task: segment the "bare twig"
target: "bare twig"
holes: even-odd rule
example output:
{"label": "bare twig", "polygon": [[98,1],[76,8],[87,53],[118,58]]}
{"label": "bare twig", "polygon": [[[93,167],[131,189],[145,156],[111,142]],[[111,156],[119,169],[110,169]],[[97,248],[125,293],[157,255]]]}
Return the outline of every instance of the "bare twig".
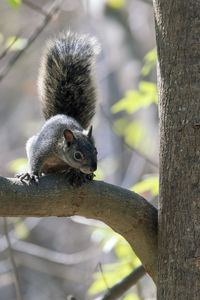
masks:
{"label": "bare twig", "polygon": [[0,59],[1,59],[6,56],[6,55],[15,43],[19,37],[19,33],[18,35],[16,35],[12,42],[8,45],[0,55]]}
{"label": "bare twig", "polygon": [[98,266],[100,270],[103,280],[107,289],[109,289],[109,285],[108,284],[105,275],[104,277],[104,272],[102,266],[101,262],[100,264],[99,262]]}
{"label": "bare twig", "polygon": [[103,297],[101,300],[113,300],[117,299],[121,296],[129,289],[135,284],[139,281],[138,280],[146,274],[146,272],[143,266],[141,265],[135,269],[126,277],[111,288],[108,291]]}
{"label": "bare twig", "polygon": [[32,2],[28,0],[23,0],[23,4],[27,5],[27,6],[41,14],[45,16],[49,15],[48,14],[43,8],[35,3]]}
{"label": "bare twig", "polygon": [[13,268],[14,278],[16,292],[17,300],[23,300],[22,294],[20,286],[20,280],[16,265],[12,249],[11,243],[9,238],[8,227],[7,220],[4,216],[3,221],[4,227],[4,231],[8,246],[9,255],[11,263]]}
{"label": "bare twig", "polygon": [[8,64],[5,69],[4,69],[0,75],[0,80],[1,82],[12,68],[13,66],[18,60],[24,52],[26,50],[30,47],[30,46],[49,23],[57,12],[59,11],[62,1],[63,0],[58,0],[60,1],[55,1],[55,2],[52,8],[47,14],[43,21],[35,30],[29,38],[28,38],[26,46],[20,51],[15,54],[10,60]]}
{"label": "bare twig", "polygon": [[[96,256],[98,252],[96,248],[93,248],[84,250],[71,254],[64,253],[57,251],[51,250],[47,248],[28,242],[20,240],[16,240],[18,239],[12,237],[10,240],[10,243],[12,247],[13,251],[15,251],[27,254],[33,256],[37,257],[41,259],[49,261],[53,263],[65,265],[73,265],[82,263],[82,262],[90,260],[91,258]],[[1,239],[2,243],[0,248],[1,252],[5,251],[7,248],[5,244],[4,243],[3,239]]]}

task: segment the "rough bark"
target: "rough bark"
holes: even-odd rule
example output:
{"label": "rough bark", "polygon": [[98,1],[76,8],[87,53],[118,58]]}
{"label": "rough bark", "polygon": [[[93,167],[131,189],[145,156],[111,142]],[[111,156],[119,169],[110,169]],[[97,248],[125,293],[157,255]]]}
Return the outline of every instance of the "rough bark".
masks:
{"label": "rough bark", "polygon": [[79,215],[103,221],[127,240],[141,261],[147,271],[154,281],[156,281],[157,269],[157,211],[152,205],[139,195],[119,187],[102,182],[94,181],[79,188],[74,189],[66,185],[66,181],[64,176],[53,175],[41,178],[38,185],[34,183],[30,184],[22,183],[16,179],[9,179],[0,177],[0,216],[36,216],[40,217],[51,216],[66,216]]}
{"label": "rough bark", "polygon": [[159,66],[158,71],[161,125],[160,132],[161,137],[160,150],[160,202],[159,225],[159,253],[158,282],[158,299],[167,300],[186,300],[200,299],[200,192],[200,75],[200,1],[192,0],[154,0],[158,57]]}

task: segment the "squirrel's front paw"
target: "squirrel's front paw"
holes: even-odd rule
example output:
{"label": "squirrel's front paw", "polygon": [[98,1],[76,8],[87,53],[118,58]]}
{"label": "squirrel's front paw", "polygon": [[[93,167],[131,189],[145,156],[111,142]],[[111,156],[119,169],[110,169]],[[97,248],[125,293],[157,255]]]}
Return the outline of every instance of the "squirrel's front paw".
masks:
{"label": "squirrel's front paw", "polygon": [[92,181],[94,179],[95,175],[94,173],[90,173],[92,174],[87,174],[85,175],[88,180]]}
{"label": "squirrel's front paw", "polygon": [[83,184],[87,182],[88,180],[92,180],[93,178],[92,174],[85,174],[79,171],[75,170],[71,170],[65,173],[67,180],[69,183],[71,185],[75,187],[79,187]]}
{"label": "squirrel's front paw", "polygon": [[26,172],[27,173],[17,174],[16,173],[15,177],[19,178],[22,183],[24,180],[27,180],[29,183],[32,182],[38,183],[39,179],[39,175]]}

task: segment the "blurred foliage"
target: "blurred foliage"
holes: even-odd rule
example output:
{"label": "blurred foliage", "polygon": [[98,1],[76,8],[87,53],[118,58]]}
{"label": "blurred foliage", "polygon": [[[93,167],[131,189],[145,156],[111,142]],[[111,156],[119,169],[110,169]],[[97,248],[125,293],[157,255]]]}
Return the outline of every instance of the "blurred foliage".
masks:
{"label": "blurred foliage", "polygon": [[24,219],[20,217],[8,217],[6,218],[9,225],[11,225],[11,228],[12,226],[14,230],[14,234],[17,239],[21,239],[23,240],[27,239],[30,233],[30,231],[28,227],[24,221]]}
{"label": "blurred foliage", "polygon": [[103,169],[98,166],[97,170],[95,171],[95,175],[94,179],[97,180],[103,180],[104,178],[104,176]]}
{"label": "blurred foliage", "polygon": [[150,176],[147,178],[139,182],[132,187],[131,186],[131,190],[135,192],[136,193],[143,194],[149,191],[151,192],[151,194],[153,197],[158,196],[159,192],[159,180],[158,175],[156,176]]}
{"label": "blurred foliage", "polygon": [[5,43],[7,48],[9,48],[10,51],[14,51],[21,50],[25,48],[27,44],[27,39],[23,38],[19,38],[15,36],[12,36],[8,37]]}
{"label": "blurred foliage", "polygon": [[141,151],[147,147],[151,144],[151,141],[148,136],[148,133],[143,124],[140,120],[136,120],[129,123],[124,132],[125,142],[130,145],[136,148],[141,149]]}
{"label": "blurred foliage", "polygon": [[6,0],[6,1],[9,5],[11,7],[15,9],[19,8],[22,2],[21,0]]}
{"label": "blurred foliage", "polygon": [[130,293],[126,295],[123,297],[123,300],[139,300],[139,297],[135,294],[130,294]]}
{"label": "blurred foliage", "polygon": [[27,163],[28,165],[27,159],[23,158],[19,158],[15,160],[13,160],[11,161],[8,166],[8,170],[13,173],[15,174],[18,173],[22,173],[27,170]]}
{"label": "blurred foliage", "polygon": [[120,118],[118,120],[114,121],[113,126],[116,133],[120,136],[122,136],[126,144],[130,145],[129,146],[139,150],[142,153],[148,154],[149,150],[149,146],[150,148],[151,146],[152,141],[145,124],[140,120],[127,121],[126,119]]}
{"label": "blurred foliage", "polygon": [[30,233],[28,228],[25,223],[24,223],[22,219],[20,219],[15,223],[14,228],[14,230],[15,234],[18,239],[24,239],[28,238],[29,234]]}
{"label": "blurred foliage", "polygon": [[106,0],[106,4],[113,9],[120,9],[124,7],[125,7],[126,3],[126,1],[124,0]]}
{"label": "blurred foliage", "polygon": [[[100,241],[103,251],[107,253],[112,251],[117,259],[117,262],[109,264],[104,264],[100,267],[101,271],[95,273],[94,277],[94,281],[89,290],[89,294],[96,294],[104,292],[111,287],[120,281],[136,268],[141,263],[128,244],[122,237],[107,228],[100,228],[93,231],[93,236]],[[129,115],[135,114],[142,109],[147,109],[152,105],[157,105],[157,91],[156,84],[148,81],[141,81],[138,86],[139,89],[127,91],[124,98],[123,98],[113,105],[111,110],[113,114],[119,113],[124,111]],[[149,147],[152,145],[152,141],[145,123],[136,115],[133,120],[121,116],[113,122],[113,126],[115,131],[118,135],[123,137],[124,141],[129,145],[139,150],[141,153],[149,151]],[[149,194],[153,197],[157,196],[159,192],[159,181],[157,175],[151,175],[132,186],[131,190],[140,194],[151,193]],[[157,56],[155,48],[147,53],[144,59],[144,65],[142,69],[142,75],[145,76],[149,74],[155,66]],[[138,295],[132,291],[127,293],[123,298],[125,300],[139,300]]]}
{"label": "blurred foliage", "polygon": [[104,252],[108,253],[108,252],[112,251],[118,261],[113,263],[107,264],[103,264],[101,267],[101,271],[94,274],[94,281],[89,290],[89,294],[97,294],[106,291],[110,287],[111,287],[130,273],[135,268],[141,264],[140,261],[134,253],[129,244],[118,234],[113,232],[109,227],[101,228],[96,229],[93,233],[93,237],[97,238],[101,241],[101,245]]}
{"label": "blurred foliage", "polygon": [[125,97],[112,106],[112,113],[116,113],[120,112],[124,110],[125,111],[129,114],[134,113],[140,109],[145,108],[149,106],[154,103],[155,104],[157,104],[157,91],[156,84],[145,81],[141,81],[139,84],[138,90],[133,90],[126,92]]}
{"label": "blurred foliage", "polygon": [[[119,113],[125,111],[129,116],[138,112],[142,109],[148,109],[152,105],[157,105],[157,89],[156,84],[151,82],[145,81],[141,81],[138,86],[138,89],[134,90],[130,90],[126,92],[124,97],[112,106],[111,110],[113,114]],[[125,142],[129,145],[138,150],[144,154],[148,154],[148,149],[152,146],[152,141],[149,134],[148,129],[145,123],[135,118],[132,122],[127,118],[123,117],[119,117],[116,121],[115,119],[113,126],[115,131],[118,135],[123,137]],[[144,66],[142,71],[146,76],[155,65],[157,55],[155,48],[147,53],[144,59]]]}
{"label": "blurred foliage", "polygon": [[143,76],[147,76],[152,70],[155,67],[157,59],[157,53],[156,48],[154,48],[146,54],[144,58],[144,65],[142,69],[141,73]]}

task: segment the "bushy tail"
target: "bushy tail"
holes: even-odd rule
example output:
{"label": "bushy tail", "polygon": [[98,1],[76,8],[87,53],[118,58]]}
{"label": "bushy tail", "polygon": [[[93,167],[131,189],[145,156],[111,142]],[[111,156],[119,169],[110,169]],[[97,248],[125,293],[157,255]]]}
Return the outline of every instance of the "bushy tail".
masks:
{"label": "bushy tail", "polygon": [[92,38],[86,35],[80,35],[69,32],[65,34],[60,34],[58,38],[48,42],[43,57],[40,68],[38,81],[39,93],[41,99],[43,112],[46,119],[58,114],[64,114],[74,118],[81,124],[83,128],[87,128],[95,112],[96,96],[96,88],[93,71],[93,67],[96,55],[99,53],[100,48],[95,38]]}

